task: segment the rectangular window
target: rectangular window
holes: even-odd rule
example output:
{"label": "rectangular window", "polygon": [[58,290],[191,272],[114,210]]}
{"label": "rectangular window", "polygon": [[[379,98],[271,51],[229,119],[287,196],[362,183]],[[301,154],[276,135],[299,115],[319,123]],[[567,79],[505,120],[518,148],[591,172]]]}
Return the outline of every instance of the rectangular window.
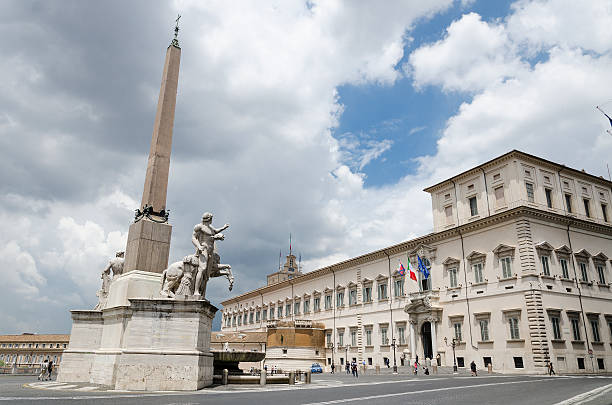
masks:
{"label": "rectangular window", "polygon": [[584,206],[585,210],[585,214],[587,218],[589,218],[591,217],[590,212],[590,203],[589,199],[583,199]]}
{"label": "rectangular window", "polygon": [[606,284],[604,271],[604,266],[600,265],[597,265],[597,271],[600,285],[601,284]]}
{"label": "rectangular window", "polygon": [[524,368],[523,359],[522,357],[513,357],[514,361],[515,368]]}
{"label": "rectangular window", "polygon": [[460,342],[462,342],[462,330],[461,326],[462,326],[460,322],[455,322],[454,324],[453,322],[454,333],[455,339]]}
{"label": "rectangular window", "polygon": [[604,359],[602,358],[597,358],[598,369],[603,370],[605,369]]}
{"label": "rectangular window", "polygon": [[337,292],[337,301],[336,306],[339,307],[343,306],[345,304],[343,303],[344,297],[344,292]]}
{"label": "rectangular window", "polygon": [[489,320],[487,319],[481,319],[479,322],[480,326],[481,336],[481,340],[485,342],[490,340],[489,335]]}
{"label": "rectangular window", "polygon": [[357,331],[353,329],[350,331],[351,341],[351,346],[353,347],[357,347]]}
{"label": "rectangular window", "polygon": [[309,299],[305,299],[303,303],[303,312],[305,313],[309,313],[310,311],[310,301]]}
{"label": "rectangular window", "polygon": [[528,201],[533,203],[534,201],[534,193],[533,184],[529,183],[525,183],[527,196]]}
{"label": "rectangular window", "polygon": [[566,279],[569,279],[569,273],[568,269],[567,260],[561,257],[560,262],[562,270],[562,277]]}
{"label": "rectangular window", "polygon": [[332,336],[331,332],[327,332],[326,335],[326,342],[327,346],[330,346],[332,343]]}
{"label": "rectangular window", "polygon": [[291,314],[291,304],[289,303],[287,303],[285,307],[285,314],[286,316],[290,316]]}
{"label": "rectangular window", "polygon": [[478,215],[477,201],[476,197],[473,197],[469,198],[469,203],[471,216],[475,216]]}
{"label": "rectangular window", "polygon": [[451,224],[453,221],[452,206],[448,206],[444,208],[445,213],[446,221],[447,224]]}
{"label": "rectangular window", "polygon": [[547,256],[541,256],[541,260],[542,264],[543,274],[547,276],[550,276],[549,259],[549,257]]}
{"label": "rectangular window", "polygon": [[254,313],[252,312],[250,312],[249,317],[249,323],[251,323],[251,325],[254,321]]}
{"label": "rectangular window", "polygon": [[261,312],[258,310],[256,313],[256,322],[260,322],[261,316]]}
{"label": "rectangular window", "polygon": [[248,321],[248,314],[246,313],[244,313],[243,324],[246,325]]}
{"label": "rectangular window", "polygon": [[328,310],[332,308],[332,296],[330,295],[326,295],[325,298],[325,310]]}
{"label": "rectangular window", "polygon": [[504,188],[505,187],[501,186],[494,189],[495,201],[496,207],[499,207],[505,204]]}
{"label": "rectangular window", "polygon": [[591,319],[590,322],[592,331],[593,341],[596,342],[600,342],[599,325],[599,323],[597,319]]}
{"label": "rectangular window", "polygon": [[357,289],[355,288],[351,288],[349,291],[349,305],[353,305],[357,304]]}
{"label": "rectangular window", "polygon": [[602,203],[601,205],[602,213],[604,221],[604,222],[608,222],[608,218],[607,205]]}
{"label": "rectangular window", "polygon": [[405,327],[404,325],[400,325],[397,329],[398,333],[399,343],[400,345],[404,345],[406,344],[405,335]]}
{"label": "rectangular window", "polygon": [[366,302],[372,302],[372,286],[371,285],[363,287],[363,301]]}
{"label": "rectangular window", "polygon": [[383,300],[388,298],[387,291],[387,284],[385,283],[380,283],[382,284],[378,284],[378,298],[379,300]]}
{"label": "rectangular window", "polygon": [[608,325],[610,333],[610,338],[612,341],[612,321],[609,320],[608,323]]}
{"label": "rectangular window", "polygon": [[588,281],[587,264],[583,262],[579,262],[579,265],[581,273],[581,281],[587,282]]}
{"label": "rectangular window", "polygon": [[560,318],[556,316],[552,316],[554,317],[551,317],[551,321],[553,334],[553,339],[558,340],[562,339],[561,338],[560,319]]}
{"label": "rectangular window", "polygon": [[314,300],[314,310],[315,312],[320,311],[320,297],[315,297]]}
{"label": "rectangular window", "polygon": [[366,330],[365,328],[366,341],[366,345],[368,346],[372,346],[372,330],[371,328],[367,328]]}
{"label": "rectangular window", "polygon": [[476,263],[472,265],[472,266],[474,273],[474,277],[475,283],[482,283],[484,282],[483,273],[482,269],[483,265],[482,263]]}
{"label": "rectangular window", "polygon": [[279,303],[279,306],[277,308],[277,318],[282,318],[283,316],[283,309],[281,305]]}
{"label": "rectangular window", "polygon": [[465,361],[464,357],[457,357],[457,366],[461,368],[465,367]]}
{"label": "rectangular window", "polygon": [[263,309],[262,316],[263,320],[266,321],[267,319],[267,315],[268,311],[267,309]]}
{"label": "rectangular window", "polygon": [[502,278],[508,278],[512,277],[511,258],[512,257],[504,257],[500,259],[502,270]]}
{"label": "rectangular window", "polygon": [[516,317],[509,318],[510,335],[510,339],[517,340],[515,339],[520,339],[519,323],[519,319]]}
{"label": "rectangular window", "polygon": [[396,297],[400,297],[404,295],[404,283],[403,278],[398,278],[394,280],[394,296]]}
{"label": "rectangular window", "polygon": [[[241,326],[242,324],[242,315],[238,315],[238,319],[237,317],[238,322],[238,326]],[[44,348],[44,345],[43,346]]]}
{"label": "rectangular window", "polygon": [[389,343],[388,334],[388,330],[387,326],[382,326],[380,327],[381,339],[381,344],[384,345],[388,345]]}
{"label": "rectangular window", "polygon": [[236,316],[233,316],[232,319],[232,326],[236,326],[237,322]]}
{"label": "rectangular window", "polygon": [[572,329],[573,340],[575,341],[579,341],[581,340],[580,327],[579,319],[577,318],[571,318],[570,321],[571,321]]}
{"label": "rectangular window", "polygon": [[373,365],[373,361],[372,357],[368,357],[368,365],[371,366]]}
{"label": "rectangular window", "polygon": [[299,315],[300,305],[300,303],[299,302],[295,302],[294,305],[294,315]]}
{"label": "rectangular window", "polygon": [[571,195],[572,194],[565,194],[566,208],[566,209],[568,213],[572,213]]}
{"label": "rectangular window", "polygon": [[338,345],[340,346],[344,346],[344,331],[338,331]]}
{"label": "rectangular window", "polygon": [[449,272],[449,277],[450,287],[452,288],[457,287],[458,283],[457,282],[457,268],[450,268],[448,272]]}
{"label": "rectangular window", "polygon": [[580,358],[577,358],[578,367],[580,370],[584,370],[585,369],[585,365],[584,358],[578,357]]}
{"label": "rectangular window", "polygon": [[545,191],[547,206],[549,208],[553,208],[552,199],[552,190],[547,188],[546,187]]}

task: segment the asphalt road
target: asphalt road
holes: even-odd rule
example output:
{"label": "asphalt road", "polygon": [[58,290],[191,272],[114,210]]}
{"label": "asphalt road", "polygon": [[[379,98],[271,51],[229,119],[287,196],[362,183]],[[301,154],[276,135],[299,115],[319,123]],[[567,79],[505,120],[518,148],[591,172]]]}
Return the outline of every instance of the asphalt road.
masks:
{"label": "asphalt road", "polygon": [[[0,404],[9,401],[13,404],[39,404],[43,403],[62,404],[119,404],[176,405],[199,404],[300,404],[304,405],[325,404],[432,404],[519,404],[523,405],[570,404],[607,405],[612,404],[612,377],[589,376],[565,377],[529,376],[481,376],[477,377],[429,376],[409,377],[405,375],[363,376],[357,379],[341,374],[332,375],[314,376],[312,385],[280,386],[269,386],[265,388],[238,386],[219,387],[201,390],[195,393],[159,393],[155,394],[98,392],[79,392],[64,390],[32,389],[23,385],[35,381],[36,377],[0,376]],[[572,397],[576,401],[566,401]],[[582,394],[584,398],[576,397]]]}

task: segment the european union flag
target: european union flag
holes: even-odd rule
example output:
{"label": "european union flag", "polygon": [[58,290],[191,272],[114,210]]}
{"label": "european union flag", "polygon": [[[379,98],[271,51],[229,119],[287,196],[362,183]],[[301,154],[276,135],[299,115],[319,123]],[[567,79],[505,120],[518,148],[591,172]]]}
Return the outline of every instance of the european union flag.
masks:
{"label": "european union flag", "polygon": [[425,265],[420,257],[420,256],[417,255],[418,263],[418,270],[423,273],[425,279],[429,279],[428,278],[430,275],[430,273],[428,269]]}

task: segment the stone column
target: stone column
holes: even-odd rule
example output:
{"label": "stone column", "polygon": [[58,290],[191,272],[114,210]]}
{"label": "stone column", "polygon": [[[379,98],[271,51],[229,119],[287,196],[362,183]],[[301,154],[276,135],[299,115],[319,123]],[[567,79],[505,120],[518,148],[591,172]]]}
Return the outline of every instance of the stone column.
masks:
{"label": "stone column", "polygon": [[433,318],[430,322],[431,327],[431,331],[432,351],[432,365],[435,361],[437,353],[437,335],[436,331],[437,325],[437,320]]}
{"label": "stone column", "polygon": [[410,365],[413,365],[416,360],[416,322],[415,320],[411,320],[409,321],[410,327],[410,345],[411,357],[411,361]]}

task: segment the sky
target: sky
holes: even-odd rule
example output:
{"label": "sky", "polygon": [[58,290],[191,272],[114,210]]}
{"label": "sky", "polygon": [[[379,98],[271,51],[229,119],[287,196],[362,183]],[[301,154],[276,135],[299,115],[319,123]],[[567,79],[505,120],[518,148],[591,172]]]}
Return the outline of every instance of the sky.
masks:
{"label": "sky", "polygon": [[236,280],[233,292],[228,292],[225,278],[210,281],[206,297],[217,307],[223,300],[265,284],[265,275],[277,270],[279,253],[288,254],[289,234],[305,272],[432,232],[431,201],[424,188],[515,148],[607,179],[607,164],[612,165],[612,139],[609,121],[594,108],[599,105],[612,116],[612,1],[530,0],[508,1],[435,0],[378,2],[325,0],[241,1],[54,1],[11,0],[0,2],[0,177],[0,263],[3,287],[0,296],[0,333],[70,333],[70,309],[93,309],[101,282],[99,274],[117,250],[124,250],[128,228],[140,201],[166,48],[170,42],[177,13],[182,14],[179,39],[182,53],[167,201],[172,228],[171,262],[192,253],[191,233],[204,211],[214,212],[214,225],[231,224],[219,246],[222,262],[231,264]]}

